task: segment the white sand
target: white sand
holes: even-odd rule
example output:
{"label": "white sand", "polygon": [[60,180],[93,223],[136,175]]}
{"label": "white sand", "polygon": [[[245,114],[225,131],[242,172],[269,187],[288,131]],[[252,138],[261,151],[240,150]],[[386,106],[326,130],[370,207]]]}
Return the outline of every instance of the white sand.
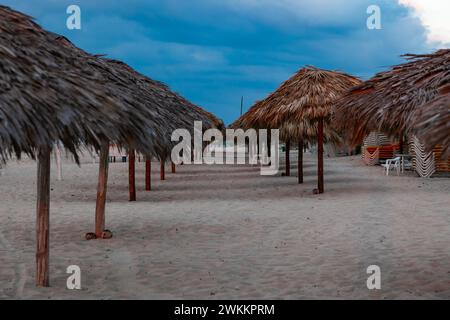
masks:
{"label": "white sand", "polygon": [[[298,186],[296,177],[261,177],[256,166],[181,166],[175,176],[167,172],[167,181],[160,182],[156,162],[153,166],[153,192],[144,192],[144,163],[138,164],[138,203],[128,203],[127,163],[111,163],[106,226],[115,233],[112,240],[84,241],[85,232],[93,231],[97,167],[86,159],[81,168],[67,160],[64,164],[64,181],[56,181],[56,169],[53,167],[51,217],[51,288],[39,289],[34,286],[35,224],[35,179],[36,165],[33,161],[10,162],[0,180],[0,298],[67,299],[119,298],[162,299],[256,299],[348,298],[355,299],[450,298],[450,179],[422,179],[411,176],[385,177],[380,167],[365,167],[357,157],[326,159],[326,194],[317,196],[311,192],[316,185],[314,157],[306,155],[305,184]],[[72,264],[80,265],[82,272],[82,291],[66,289],[66,267]],[[366,268],[372,264],[380,265],[382,274],[382,290],[369,291],[366,286]]]}

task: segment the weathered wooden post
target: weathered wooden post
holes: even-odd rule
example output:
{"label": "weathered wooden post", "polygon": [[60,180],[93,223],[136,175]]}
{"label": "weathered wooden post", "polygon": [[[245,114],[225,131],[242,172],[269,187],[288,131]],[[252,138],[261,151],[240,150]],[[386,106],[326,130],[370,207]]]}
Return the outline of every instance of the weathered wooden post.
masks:
{"label": "weathered wooden post", "polygon": [[324,121],[322,117],[319,121],[318,126],[318,141],[317,139],[318,147],[318,192],[319,194],[324,193],[324,147],[323,143],[324,137]]}
{"label": "weathered wooden post", "polygon": [[106,239],[112,237],[112,233],[105,229],[105,210],[106,202],[107,186],[109,166],[109,143],[105,142],[107,143],[102,144],[100,151],[99,164],[99,173],[98,180],[97,195],[95,217],[95,233],[90,233],[86,234],[86,239]]}
{"label": "weathered wooden post", "polygon": [[136,201],[136,195],[135,176],[135,161],[136,163],[135,154],[135,150],[131,148],[129,150],[129,201]]}
{"label": "weathered wooden post", "polygon": [[146,157],[145,166],[145,190],[147,191],[151,191],[151,157]]}
{"label": "weathered wooden post", "polygon": [[404,153],[404,137],[402,134],[399,139],[399,153],[402,154]]}
{"label": "weathered wooden post", "polygon": [[50,225],[49,220],[50,198],[50,173],[51,149],[47,146],[39,148],[38,153],[37,184],[37,194],[36,241],[37,245],[36,250],[36,285],[40,287],[49,287],[49,231]]}
{"label": "weathered wooden post", "polygon": [[304,182],[303,163],[303,154],[304,144],[303,139],[300,139],[298,143],[298,183],[301,184]]}

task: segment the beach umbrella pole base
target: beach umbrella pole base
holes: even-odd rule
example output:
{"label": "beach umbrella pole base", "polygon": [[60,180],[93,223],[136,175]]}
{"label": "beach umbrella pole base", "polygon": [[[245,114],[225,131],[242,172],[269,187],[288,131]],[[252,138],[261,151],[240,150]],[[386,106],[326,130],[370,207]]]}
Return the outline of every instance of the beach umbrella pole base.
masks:
{"label": "beach umbrella pole base", "polygon": [[106,203],[107,183],[108,179],[109,159],[109,144],[107,143],[101,147],[100,153],[99,168],[98,186],[97,193],[96,210],[95,217],[95,232],[87,233],[85,236],[86,240],[101,239],[110,239],[113,235],[111,231],[105,229],[105,209]]}
{"label": "beach umbrella pole base", "polygon": [[110,239],[113,237],[113,233],[109,230],[105,230],[100,234],[102,235],[98,236],[94,233],[86,233],[85,237],[87,241],[88,240],[92,240],[101,239],[105,240]]}

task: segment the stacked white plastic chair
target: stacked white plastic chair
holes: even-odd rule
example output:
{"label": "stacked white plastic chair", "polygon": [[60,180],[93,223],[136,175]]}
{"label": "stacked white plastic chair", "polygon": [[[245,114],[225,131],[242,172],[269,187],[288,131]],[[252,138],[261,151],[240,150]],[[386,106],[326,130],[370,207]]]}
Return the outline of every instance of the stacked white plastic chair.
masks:
{"label": "stacked white plastic chair", "polygon": [[373,153],[370,153],[365,147],[363,154],[363,161],[369,166],[373,166],[379,163],[379,155],[380,151],[378,147]]}
{"label": "stacked white plastic chair", "polygon": [[363,142],[362,159],[367,165],[371,166],[375,165],[379,163],[379,150],[378,148],[375,152],[371,153],[366,149],[369,147],[373,147],[386,145],[390,144],[390,139],[385,135],[381,133],[377,132],[371,132],[364,140]]}
{"label": "stacked white plastic chair", "polygon": [[436,172],[435,159],[433,152],[426,152],[423,144],[419,140],[416,136],[413,136],[410,143],[410,149],[413,154],[413,159],[412,163],[413,167],[419,176],[426,178],[430,177]]}
{"label": "stacked white plastic chair", "polygon": [[371,132],[364,140],[363,144],[365,145],[363,146],[379,146],[386,145],[390,144],[391,141],[390,140],[387,136],[381,133],[375,132]]}

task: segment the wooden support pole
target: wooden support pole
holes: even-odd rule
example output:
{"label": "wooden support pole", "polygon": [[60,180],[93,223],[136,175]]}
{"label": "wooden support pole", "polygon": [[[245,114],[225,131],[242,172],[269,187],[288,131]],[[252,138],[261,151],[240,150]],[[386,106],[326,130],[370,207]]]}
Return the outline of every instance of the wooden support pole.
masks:
{"label": "wooden support pole", "polygon": [[298,183],[301,184],[304,182],[303,163],[303,154],[304,144],[303,139],[300,139],[298,145]]}
{"label": "wooden support pole", "polygon": [[286,164],[285,173],[286,176],[290,176],[290,141],[286,141],[285,160]]}
{"label": "wooden support pole", "polygon": [[136,195],[135,176],[135,165],[136,161],[135,154],[135,150],[133,149],[129,149],[129,201],[136,201]]}
{"label": "wooden support pole", "polygon": [[100,151],[99,166],[99,173],[98,180],[97,195],[95,217],[95,238],[103,238],[103,234],[105,230],[105,210],[106,202],[107,186],[109,166],[109,143],[104,143],[101,147]]}
{"label": "wooden support pole", "polygon": [[324,122],[323,118],[319,120],[318,127],[317,144],[318,142],[318,193],[320,194],[324,193]]}
{"label": "wooden support pole", "polygon": [[165,160],[161,160],[160,165],[160,180],[165,180]]}
{"label": "wooden support pole", "polygon": [[149,157],[147,157],[145,163],[145,190],[147,191],[151,191],[151,158]]}
{"label": "wooden support pole", "polygon": [[399,142],[399,153],[402,154],[404,153],[404,138],[403,133],[400,137]]}
{"label": "wooden support pole", "polygon": [[41,287],[49,287],[49,229],[50,225],[49,220],[50,196],[50,173],[51,151],[49,147],[44,147],[38,150],[37,186],[37,199],[36,242],[36,286]]}
{"label": "wooden support pole", "polygon": [[171,162],[171,171],[172,173],[176,173],[176,167],[175,163]]}

